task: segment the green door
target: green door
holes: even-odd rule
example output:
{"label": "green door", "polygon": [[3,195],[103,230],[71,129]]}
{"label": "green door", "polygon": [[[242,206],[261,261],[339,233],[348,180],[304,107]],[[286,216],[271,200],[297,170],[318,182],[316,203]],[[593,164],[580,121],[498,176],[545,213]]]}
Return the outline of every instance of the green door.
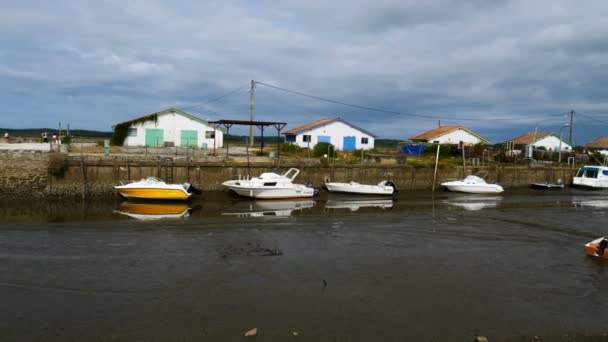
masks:
{"label": "green door", "polygon": [[163,129],[152,129],[148,128],[147,130],[146,128],[146,138],[145,140],[146,146],[159,147],[164,146],[164,133]]}
{"label": "green door", "polygon": [[197,139],[197,135],[198,137],[197,131],[193,130],[182,130],[181,133],[181,141],[180,146],[198,146]]}

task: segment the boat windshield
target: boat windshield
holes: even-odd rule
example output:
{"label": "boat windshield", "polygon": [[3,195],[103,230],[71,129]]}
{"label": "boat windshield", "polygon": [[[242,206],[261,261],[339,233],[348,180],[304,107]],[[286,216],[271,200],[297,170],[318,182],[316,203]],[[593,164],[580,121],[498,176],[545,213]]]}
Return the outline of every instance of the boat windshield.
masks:
{"label": "boat windshield", "polygon": [[589,178],[596,178],[598,177],[599,169],[595,168],[584,168],[584,177]]}
{"label": "boat windshield", "polygon": [[150,176],[146,178],[146,182],[151,183],[159,183],[164,182],[161,179],[153,176]]}

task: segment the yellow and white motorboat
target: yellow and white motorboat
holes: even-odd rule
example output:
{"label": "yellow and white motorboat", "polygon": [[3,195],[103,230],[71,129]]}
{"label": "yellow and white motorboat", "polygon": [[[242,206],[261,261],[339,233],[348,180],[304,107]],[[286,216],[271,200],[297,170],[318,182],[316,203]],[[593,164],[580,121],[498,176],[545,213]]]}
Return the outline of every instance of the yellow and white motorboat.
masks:
{"label": "yellow and white motorboat", "polygon": [[188,218],[192,209],[192,208],[185,203],[179,203],[175,202],[169,203],[142,203],[124,202],[114,211],[116,212],[136,219],[143,220],[169,219]]}
{"label": "yellow and white motorboat", "polygon": [[151,176],[140,181],[126,182],[114,187],[122,197],[133,199],[143,199],[166,200],[187,200],[194,194],[200,194],[200,190],[193,187],[190,183],[178,184],[167,184],[162,180],[156,177]]}

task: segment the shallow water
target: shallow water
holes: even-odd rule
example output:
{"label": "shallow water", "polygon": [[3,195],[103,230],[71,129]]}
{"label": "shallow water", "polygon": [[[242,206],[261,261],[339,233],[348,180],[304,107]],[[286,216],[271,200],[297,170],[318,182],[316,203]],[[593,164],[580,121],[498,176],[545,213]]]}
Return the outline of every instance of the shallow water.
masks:
{"label": "shallow water", "polygon": [[296,330],[299,340],[320,341],[414,340],[453,341],[472,340],[477,334],[488,336],[491,341],[539,337],[549,340],[591,336],[603,339],[606,332],[608,263],[585,256],[582,249],[585,242],[607,233],[608,193],[566,189],[562,191],[519,190],[499,196],[480,196],[439,192],[432,198],[428,192],[401,192],[397,200],[326,195],[309,200],[287,201],[248,201],[223,193],[209,193],[184,205],[186,213],[180,216],[180,205],[136,208],[119,200],[88,202],[46,202],[25,206],[19,203],[3,204],[0,213],[0,254],[0,330],[5,340],[140,340],[144,341],[241,340],[245,331],[257,326],[259,341],[291,340]]}

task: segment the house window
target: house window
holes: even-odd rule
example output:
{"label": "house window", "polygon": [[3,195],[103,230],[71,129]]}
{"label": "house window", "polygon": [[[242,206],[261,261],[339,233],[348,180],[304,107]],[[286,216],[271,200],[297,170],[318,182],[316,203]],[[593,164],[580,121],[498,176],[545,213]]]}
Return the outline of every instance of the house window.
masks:
{"label": "house window", "polygon": [[129,137],[136,137],[137,135],[137,128],[128,128],[127,135]]}
{"label": "house window", "polygon": [[311,135],[303,135],[303,142],[311,142]]}
{"label": "house window", "polygon": [[208,139],[214,139],[215,137],[215,131],[206,131],[205,134],[205,138]]}
{"label": "house window", "polygon": [[286,138],[286,142],[296,142],[296,136],[294,135],[286,135],[285,140]]}
{"label": "house window", "polygon": [[368,143],[368,138],[366,137],[362,137],[361,140],[361,144],[367,145]]}

